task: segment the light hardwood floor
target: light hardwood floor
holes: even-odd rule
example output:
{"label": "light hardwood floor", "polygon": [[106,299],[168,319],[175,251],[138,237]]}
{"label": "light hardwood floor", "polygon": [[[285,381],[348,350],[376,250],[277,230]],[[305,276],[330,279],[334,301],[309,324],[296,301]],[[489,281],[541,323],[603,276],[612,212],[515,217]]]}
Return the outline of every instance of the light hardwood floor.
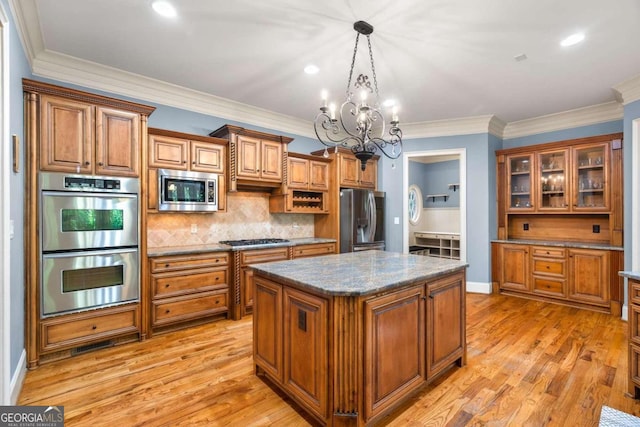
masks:
{"label": "light hardwood floor", "polygon": [[[467,298],[468,365],[462,368],[455,367],[437,381],[422,389],[413,399],[386,418],[383,423],[394,426],[597,426],[602,404],[635,415],[640,415],[640,402],[625,396],[627,388],[627,323],[608,315],[512,297],[469,294]],[[27,373],[19,401],[23,405],[65,405],[65,426],[192,426],[196,425],[217,426],[306,426],[310,423],[290,402],[253,373],[251,340],[252,325],[250,316],[238,321],[224,320],[152,338],[146,341],[107,349],[44,365]]]}

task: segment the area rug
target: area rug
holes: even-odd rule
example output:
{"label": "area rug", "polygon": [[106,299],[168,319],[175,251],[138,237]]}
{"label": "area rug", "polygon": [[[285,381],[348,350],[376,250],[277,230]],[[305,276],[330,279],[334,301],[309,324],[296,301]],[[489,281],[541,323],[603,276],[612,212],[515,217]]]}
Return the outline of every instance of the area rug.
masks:
{"label": "area rug", "polygon": [[636,427],[640,426],[640,418],[631,415],[609,407],[604,405],[603,405],[601,410],[601,414],[600,418],[599,427]]}

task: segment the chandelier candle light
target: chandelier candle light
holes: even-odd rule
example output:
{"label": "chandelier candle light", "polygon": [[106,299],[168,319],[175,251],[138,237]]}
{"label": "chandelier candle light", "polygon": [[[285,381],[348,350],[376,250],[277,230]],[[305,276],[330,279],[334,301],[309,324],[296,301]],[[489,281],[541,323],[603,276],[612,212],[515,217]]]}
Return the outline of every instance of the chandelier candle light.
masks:
{"label": "chandelier candle light", "polygon": [[[402,152],[402,132],[399,126],[397,106],[393,106],[392,117],[387,135],[385,135],[385,120],[379,105],[379,94],[370,38],[373,28],[370,24],[363,21],[354,22],[354,28],[357,33],[351,66],[348,79],[346,94],[346,99],[337,111],[334,103],[327,104],[328,93],[323,90],[322,95],[322,105],[314,123],[314,130],[319,140],[327,147],[335,147],[336,153],[339,146],[349,148],[361,163],[361,169],[365,170],[367,161],[372,158],[378,149],[388,158],[397,159]],[[359,99],[354,101],[354,92],[350,91],[359,38],[362,33],[367,39],[373,79],[373,88],[367,75],[359,74],[354,84],[354,88],[359,92]],[[375,91],[375,98],[373,106],[367,103],[368,95]],[[328,152],[325,147],[324,157],[328,157]]]}

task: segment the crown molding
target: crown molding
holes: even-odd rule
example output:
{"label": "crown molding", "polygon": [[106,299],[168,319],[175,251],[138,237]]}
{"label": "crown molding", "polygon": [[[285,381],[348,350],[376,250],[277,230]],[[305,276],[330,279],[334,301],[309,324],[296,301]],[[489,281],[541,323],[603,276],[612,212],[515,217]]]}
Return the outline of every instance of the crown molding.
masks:
{"label": "crown molding", "polygon": [[617,94],[618,98],[623,105],[627,105],[627,104],[635,101],[640,100],[640,74],[639,74],[615,86],[614,85],[614,90]]}
{"label": "crown molding", "polygon": [[507,139],[532,135],[590,125],[623,119],[624,113],[622,104],[616,101],[609,102],[542,116],[508,123],[505,127],[502,138]]}
{"label": "crown molding", "polygon": [[492,115],[477,116],[462,118],[421,122],[407,123],[402,125],[403,139],[412,139],[430,137],[464,135],[486,133],[489,131],[491,121],[497,119]]}
{"label": "crown molding", "polygon": [[17,31],[27,59],[32,69],[33,67],[33,60],[38,54],[44,50],[44,44],[42,34],[40,30],[40,25],[35,0],[8,0],[9,6],[15,21]]}

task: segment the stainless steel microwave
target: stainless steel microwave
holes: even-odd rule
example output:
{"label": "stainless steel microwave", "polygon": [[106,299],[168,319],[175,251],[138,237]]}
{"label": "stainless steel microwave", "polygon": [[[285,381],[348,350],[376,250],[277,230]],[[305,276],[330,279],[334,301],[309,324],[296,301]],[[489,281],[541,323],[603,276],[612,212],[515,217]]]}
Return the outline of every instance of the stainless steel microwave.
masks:
{"label": "stainless steel microwave", "polygon": [[179,171],[167,169],[158,169],[158,175],[159,211],[205,212],[218,211],[218,175],[216,174],[186,171]]}

